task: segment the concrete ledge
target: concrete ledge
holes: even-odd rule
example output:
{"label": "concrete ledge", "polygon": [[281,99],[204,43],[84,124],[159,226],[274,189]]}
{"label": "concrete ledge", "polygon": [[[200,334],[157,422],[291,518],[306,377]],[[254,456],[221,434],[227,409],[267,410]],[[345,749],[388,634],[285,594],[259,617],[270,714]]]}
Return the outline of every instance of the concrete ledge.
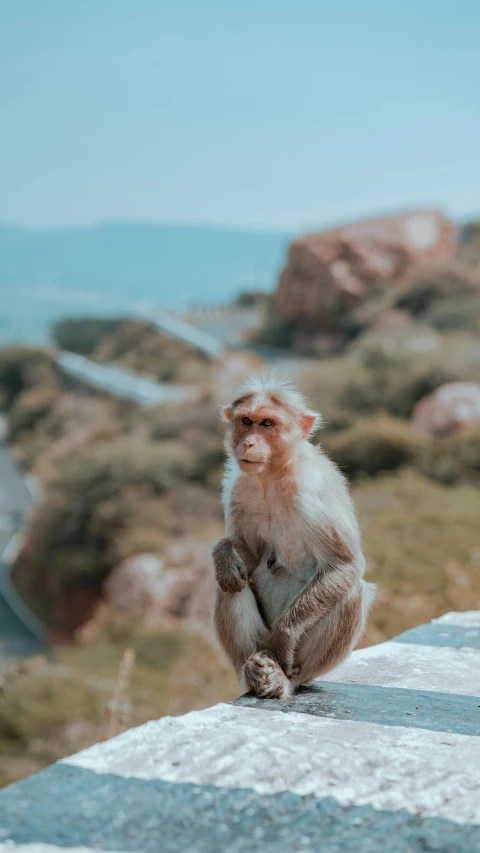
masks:
{"label": "concrete ledge", "polygon": [[480,846],[480,611],[447,615],[384,644],[355,652],[347,663],[301,692],[291,702],[261,701],[251,695],[177,718],[164,718],[129,731],[105,743],[98,744],[0,792],[0,852],[51,853],[60,849],[72,851],[200,851],[320,851],[327,853],[400,853],[433,850],[445,853],[474,853]]}

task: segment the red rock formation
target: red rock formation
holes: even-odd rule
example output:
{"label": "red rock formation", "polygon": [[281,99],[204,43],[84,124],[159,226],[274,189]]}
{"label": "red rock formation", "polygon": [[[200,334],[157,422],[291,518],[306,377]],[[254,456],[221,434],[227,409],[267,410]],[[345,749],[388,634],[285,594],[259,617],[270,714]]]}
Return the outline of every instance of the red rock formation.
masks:
{"label": "red rock formation", "polygon": [[453,255],[455,233],[453,224],[440,212],[433,210],[417,210],[405,214],[363,221],[321,233],[307,235],[294,241],[290,246],[287,263],[281,274],[276,296],[276,308],[280,318],[293,321],[299,329],[309,332],[334,332],[339,329],[339,317],[362,302],[376,283],[398,279],[413,262],[429,259],[443,259]]}

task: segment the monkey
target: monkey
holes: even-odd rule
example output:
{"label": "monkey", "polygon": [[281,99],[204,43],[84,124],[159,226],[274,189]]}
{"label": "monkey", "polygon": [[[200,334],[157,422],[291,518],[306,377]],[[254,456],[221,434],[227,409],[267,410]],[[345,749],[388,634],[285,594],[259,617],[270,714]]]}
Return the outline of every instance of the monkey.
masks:
{"label": "monkey", "polygon": [[310,440],[322,417],[308,408],[303,396],[289,381],[268,374],[248,380],[232,403],[224,407],[221,414],[226,426],[225,445],[227,456],[222,487],[226,534],[213,545],[211,553],[216,580],[213,621],[217,637],[237,673],[243,690],[264,698],[289,699],[297,689],[339,665],[353,649],[364,631],[368,610],[375,597],[375,586],[364,581],[365,560],[352,499],[344,476],[326,454]]}

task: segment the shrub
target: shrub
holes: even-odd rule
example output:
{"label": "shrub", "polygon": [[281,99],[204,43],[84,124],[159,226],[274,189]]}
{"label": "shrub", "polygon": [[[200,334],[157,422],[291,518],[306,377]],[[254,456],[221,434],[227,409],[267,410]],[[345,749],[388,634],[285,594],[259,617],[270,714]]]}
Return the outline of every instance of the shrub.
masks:
{"label": "shrub", "polygon": [[473,331],[480,331],[480,296],[473,297],[450,297],[434,304],[428,312],[427,317],[428,322],[433,326],[440,331],[457,330],[463,329]]}
{"label": "shrub", "polygon": [[59,390],[61,383],[59,373],[52,353],[45,348],[21,346],[11,346],[0,349],[0,406],[8,412],[20,394],[33,389],[46,388]]}
{"label": "shrub", "polygon": [[51,335],[54,342],[61,349],[71,351],[87,357],[91,356],[104,338],[117,332],[120,326],[125,321],[121,319],[86,317],[79,318],[67,318],[57,321],[52,328]]}
{"label": "shrub", "polygon": [[440,366],[417,365],[411,359],[398,359],[394,362],[387,362],[377,369],[369,370],[358,378],[347,382],[340,392],[338,400],[340,407],[365,415],[369,415],[382,410],[386,411],[395,417],[404,418],[409,417],[414,406],[417,402],[443,384],[459,379],[458,375]]}
{"label": "shrub", "polygon": [[362,420],[350,428],[338,434],[327,438],[325,442],[325,449],[345,474],[353,479],[363,474],[371,476],[383,471],[389,471],[414,464],[424,448],[425,440],[404,422],[385,416],[381,416],[368,420]]}
{"label": "shrub", "polygon": [[85,318],[68,318],[59,322],[53,327],[52,336],[57,345],[61,348],[76,352],[101,362],[111,362],[119,364],[135,372],[147,374],[161,382],[185,382],[192,383],[204,381],[210,377],[210,366],[207,358],[198,350],[160,332],[149,322],[141,320]]}
{"label": "shrub", "polygon": [[480,487],[480,427],[472,427],[467,429],[461,429],[449,436],[431,443],[426,449],[421,466],[423,471],[433,478],[444,484],[449,485],[460,483],[471,483]]}
{"label": "shrub", "polygon": [[150,437],[156,441],[183,437],[190,444],[203,441],[207,438],[213,436],[221,442],[223,431],[220,416],[220,406],[211,398],[206,396],[200,400],[193,403],[189,401],[181,404],[164,404],[148,410],[144,413],[143,418],[147,424]]}
{"label": "shrub", "polygon": [[98,344],[93,354],[96,359],[103,362],[113,362],[122,365],[135,372],[149,375],[161,382],[182,382],[191,383],[207,381],[210,376],[210,364],[207,357],[200,351],[160,332],[148,322],[143,321],[123,320],[111,334],[105,336]]}
{"label": "shrub", "polygon": [[15,570],[16,582],[25,598],[45,621],[66,632],[90,617],[108,572],[121,560],[141,552],[161,553],[171,536],[204,535],[206,521],[216,523],[218,513],[219,473],[222,457],[222,444],[215,435],[188,442],[179,438],[163,441],[152,441],[140,430],[138,434],[116,437],[114,441],[97,442],[73,451],[58,467],[55,479],[49,482],[45,499],[32,519],[23,551],[19,556]]}
{"label": "shrub", "polygon": [[195,450],[187,448],[182,442],[172,440],[159,443],[148,442],[130,437],[126,437],[111,443],[100,443],[72,457],[61,465],[58,478],[52,487],[59,486],[72,494],[92,494],[92,490],[98,491],[100,496],[118,495],[119,491],[130,486],[139,486],[153,493],[160,494],[173,485],[177,479],[195,479],[197,466]]}
{"label": "shrub", "polygon": [[429,311],[438,303],[446,299],[457,299],[466,297],[477,296],[480,292],[480,277],[466,265],[458,261],[453,261],[447,264],[425,266],[413,270],[401,287],[401,292],[396,301],[395,307],[405,310],[417,318],[424,317],[428,319]]}
{"label": "shrub", "polygon": [[263,326],[257,331],[253,337],[253,342],[268,347],[282,349],[291,349],[293,346],[297,330],[295,322],[278,317],[272,312]]}
{"label": "shrub", "polygon": [[57,389],[41,386],[23,392],[18,396],[15,403],[11,409],[9,419],[9,426],[10,436],[14,442],[23,431],[35,429],[39,422],[48,417],[59,393]]}

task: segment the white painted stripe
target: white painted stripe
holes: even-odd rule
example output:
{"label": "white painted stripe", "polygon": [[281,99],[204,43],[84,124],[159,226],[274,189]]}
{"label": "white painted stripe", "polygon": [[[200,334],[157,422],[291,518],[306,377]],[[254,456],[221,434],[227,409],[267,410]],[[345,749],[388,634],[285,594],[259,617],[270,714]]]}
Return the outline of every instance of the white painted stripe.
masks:
{"label": "white painted stripe", "polygon": [[476,696],[480,694],[480,650],[472,648],[437,647],[420,644],[398,643],[390,641],[382,644],[355,651],[346,662],[320,679],[316,683],[320,684],[324,681],[366,684],[387,687],[422,690]]}
{"label": "white painted stripe", "polygon": [[457,612],[451,612],[431,621],[434,623],[457,626],[466,628],[473,627],[480,627],[480,610],[473,611]]}
{"label": "white painted stripe", "polygon": [[68,764],[98,772],[149,780],[159,779],[175,783],[190,783],[229,788],[253,788],[258,794],[270,794],[287,790],[300,795],[312,794],[319,798],[331,796],[344,806],[368,804],[378,809],[405,809],[414,814],[447,818],[458,823],[480,823],[479,771],[480,763],[480,738],[416,729],[320,718],[294,712],[266,711],[220,704],[201,712],[193,712],[178,718],[167,717],[129,731],[110,741],[96,745],[64,761]]}
{"label": "white painted stripe", "polygon": [[[0,842],[0,853],[104,853],[103,849],[87,847],[59,847],[55,845],[39,842],[20,844],[8,840],[4,842]],[[113,851],[109,849],[107,853],[119,853],[119,851]]]}

